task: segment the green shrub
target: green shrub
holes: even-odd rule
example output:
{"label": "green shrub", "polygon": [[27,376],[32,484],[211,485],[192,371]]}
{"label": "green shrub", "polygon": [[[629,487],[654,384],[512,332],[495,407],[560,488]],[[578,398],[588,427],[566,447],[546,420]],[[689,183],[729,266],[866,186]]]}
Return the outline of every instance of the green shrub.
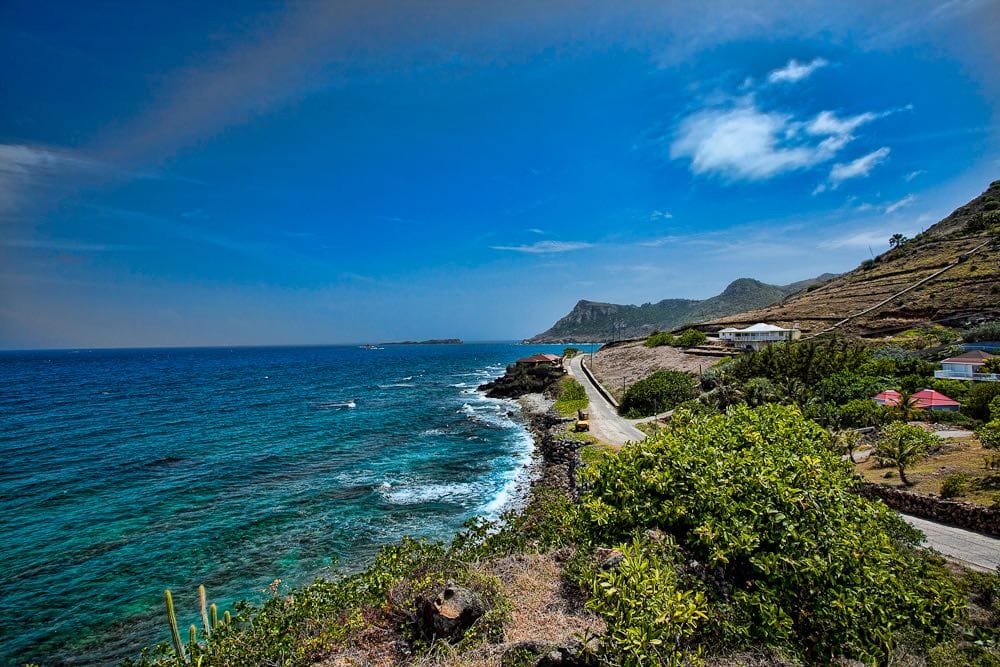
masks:
{"label": "green shrub", "polygon": [[579,348],[571,347],[566,347],[563,351],[563,357],[568,359],[576,356],[582,352]]}
{"label": "green shrub", "polygon": [[692,399],[697,395],[692,376],[678,371],[660,370],[626,388],[620,407],[620,412],[625,416],[631,418],[645,417],[667,410],[685,401]]}
{"label": "green shrub", "polygon": [[[583,472],[588,491],[582,499],[581,530],[606,544],[627,541],[652,528],[662,531],[686,575],[679,581],[653,570],[676,568],[668,557],[646,558],[645,573],[629,578],[627,596],[650,587],[657,591],[676,589],[691,605],[659,622],[690,618],[688,609],[706,609],[707,619],[695,619],[675,632],[672,648],[682,645],[691,625],[705,645],[786,647],[814,663],[828,663],[839,654],[872,662],[886,662],[901,629],[930,640],[946,638],[962,602],[943,568],[911,548],[915,536],[888,507],[853,494],[855,482],[851,466],[828,448],[828,435],[794,408],[770,405],[754,410],[737,405],[724,414],[695,419],[609,455]],[[647,633],[648,617],[641,601],[631,599],[604,617],[617,635]],[[640,664],[658,664],[653,657]],[[704,593],[704,604],[694,596]]]}
{"label": "green shrub", "polygon": [[963,495],[969,490],[969,477],[961,473],[957,473],[948,476],[942,483],[940,491],[940,496],[945,499],[955,498]]}
{"label": "green shrub", "polygon": [[929,380],[928,387],[946,395],[951,398],[960,402],[964,399],[971,387],[972,382],[952,379],[936,379]]}
{"label": "green shrub", "polygon": [[675,343],[675,337],[669,332],[654,332],[644,343],[645,346],[650,348],[662,346],[673,346]]}
{"label": "green shrub", "polygon": [[983,446],[988,449],[1000,449],[1000,416],[979,428],[976,432]]}
{"label": "green shrub", "polygon": [[647,542],[636,542],[620,547],[622,557],[616,568],[597,573],[587,607],[598,613],[608,623],[602,646],[609,663],[625,667],[651,665],[671,667],[691,664],[693,651],[692,641],[698,628],[707,618],[707,601],[703,592],[684,589],[675,571],[676,550],[665,550]]}
{"label": "green shrub", "polygon": [[975,382],[970,389],[962,402],[961,408],[966,415],[984,421],[990,419],[990,406],[992,401],[996,398],[1000,397],[1000,382]]}
{"label": "green shrub", "polygon": [[557,399],[555,406],[558,413],[564,416],[572,416],[576,415],[578,411],[586,408],[589,403],[585,388],[576,380],[572,377],[566,376],[559,381],[557,392]]}
{"label": "green shrub", "polygon": [[707,336],[705,333],[698,330],[689,328],[682,333],[677,337],[677,345],[684,347],[692,347],[700,345],[706,342]]}
{"label": "green shrub", "polygon": [[889,423],[893,418],[891,408],[881,405],[870,399],[856,399],[840,406],[840,411],[843,425],[857,428],[879,426]]}
{"label": "green shrub", "polygon": [[964,341],[969,342],[994,341],[1000,341],[1000,320],[993,320],[995,321],[986,322],[963,332],[962,337]]}

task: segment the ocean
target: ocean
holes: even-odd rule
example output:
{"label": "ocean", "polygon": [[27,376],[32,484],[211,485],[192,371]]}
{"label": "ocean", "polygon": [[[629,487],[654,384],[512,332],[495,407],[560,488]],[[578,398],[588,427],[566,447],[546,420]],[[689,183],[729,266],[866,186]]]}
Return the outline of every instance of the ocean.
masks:
{"label": "ocean", "polygon": [[221,611],[240,599],[261,599],[269,584],[279,578],[283,590],[363,565],[381,545],[408,535],[447,540],[473,515],[498,515],[523,487],[533,445],[515,402],[487,399],[475,387],[497,376],[516,358],[544,351],[560,353],[563,346],[484,344],[391,346],[373,350],[342,346],[312,347],[41,351],[0,353],[0,565],[0,664],[113,664],[146,645],[169,639],[161,597],[165,588],[172,588],[182,628],[197,620],[197,585],[204,584]]}

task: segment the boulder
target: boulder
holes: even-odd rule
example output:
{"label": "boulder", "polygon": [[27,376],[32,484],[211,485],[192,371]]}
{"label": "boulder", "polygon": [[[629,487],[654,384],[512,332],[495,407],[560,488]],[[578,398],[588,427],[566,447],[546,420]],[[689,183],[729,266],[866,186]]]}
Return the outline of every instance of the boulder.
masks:
{"label": "boulder", "polygon": [[468,589],[449,582],[436,596],[419,602],[419,616],[422,633],[428,640],[443,639],[450,641],[461,639],[464,634],[485,612],[483,603],[477,594]]}

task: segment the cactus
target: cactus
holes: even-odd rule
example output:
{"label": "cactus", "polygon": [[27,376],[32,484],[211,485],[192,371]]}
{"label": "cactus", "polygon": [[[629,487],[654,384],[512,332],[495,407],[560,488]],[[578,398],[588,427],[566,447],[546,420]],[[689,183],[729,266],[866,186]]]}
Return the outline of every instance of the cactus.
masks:
{"label": "cactus", "polygon": [[218,625],[217,605],[214,603],[210,605],[210,614],[211,630],[214,631]]}
{"label": "cactus", "polygon": [[206,605],[207,601],[206,590],[204,585],[199,585],[198,591],[199,593],[199,598],[200,612],[204,630],[206,637],[209,633],[211,628],[210,628]]}
{"label": "cactus", "polygon": [[189,643],[192,647],[197,645],[197,627],[192,623],[189,628]]}
{"label": "cactus", "polygon": [[164,594],[170,628],[176,656],[180,664],[186,664],[186,659],[185,652],[180,637],[176,619],[174,607],[171,592],[168,588]]}
{"label": "cactus", "polygon": [[224,613],[224,624],[228,627],[231,623],[231,617],[230,613],[227,609]]}

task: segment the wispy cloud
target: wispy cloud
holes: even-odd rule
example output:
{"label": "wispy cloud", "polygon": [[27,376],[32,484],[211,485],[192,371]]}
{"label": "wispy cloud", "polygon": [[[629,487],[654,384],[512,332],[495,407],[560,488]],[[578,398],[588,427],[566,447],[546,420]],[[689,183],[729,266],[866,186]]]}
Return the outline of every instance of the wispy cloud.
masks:
{"label": "wispy cloud", "polygon": [[529,228],[525,231],[535,234],[540,235],[544,235],[545,231],[539,228]]}
{"label": "wispy cloud", "polygon": [[784,67],[771,71],[768,76],[769,83],[793,83],[805,79],[818,69],[829,64],[824,58],[816,58],[807,63],[801,63],[792,58]]}
{"label": "wispy cloud", "polygon": [[924,170],[914,170],[905,175],[903,179],[907,182],[910,182],[917,177],[923,174],[928,173]]}
{"label": "wispy cloud", "polygon": [[567,252],[579,250],[593,247],[594,244],[585,242],[565,241],[541,241],[531,244],[512,246],[491,246],[493,250],[510,251],[531,254],[546,254]]}
{"label": "wispy cloud", "polygon": [[32,188],[44,186],[55,180],[101,169],[101,163],[69,151],[40,146],[17,144],[0,144],[0,214],[14,209],[25,195],[26,191]]}
{"label": "wispy cloud", "polygon": [[891,151],[888,147],[882,147],[878,149],[849,162],[836,164],[831,168],[829,179],[831,188],[837,188],[843,181],[855,178],[867,177],[875,167],[885,161]]}
{"label": "wispy cloud", "polygon": [[672,219],[674,217],[673,214],[668,211],[660,210],[653,210],[649,217],[650,221],[656,221]]}
{"label": "wispy cloud", "polygon": [[886,215],[890,215],[902,208],[914,202],[916,198],[913,194],[909,194],[899,200],[886,205],[884,212]]}

